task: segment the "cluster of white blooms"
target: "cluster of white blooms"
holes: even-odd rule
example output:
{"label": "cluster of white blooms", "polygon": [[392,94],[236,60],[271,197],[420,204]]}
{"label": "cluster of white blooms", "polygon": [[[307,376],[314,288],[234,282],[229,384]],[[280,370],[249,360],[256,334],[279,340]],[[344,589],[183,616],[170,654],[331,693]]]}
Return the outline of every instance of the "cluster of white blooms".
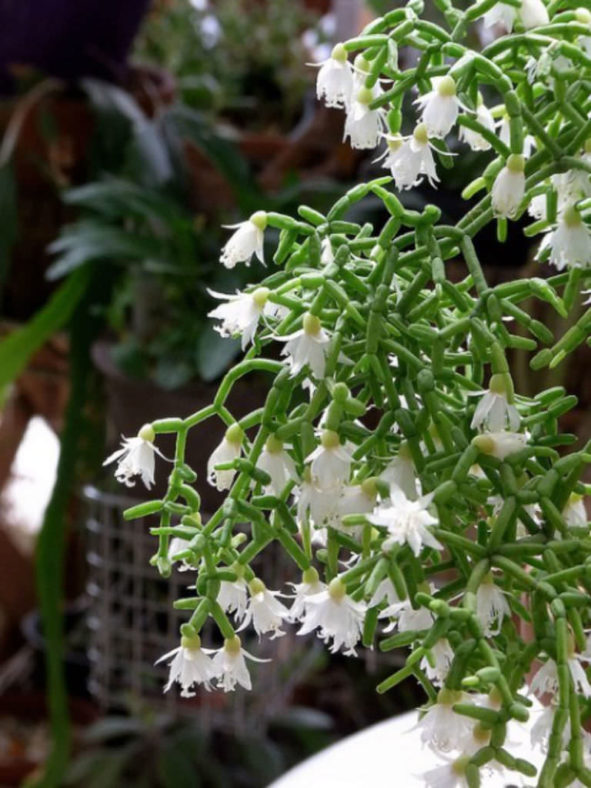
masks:
{"label": "cluster of white blooms", "polygon": [[[568,777],[587,779],[575,726],[590,697],[588,629],[590,543],[584,471],[590,460],[589,446],[566,451],[573,437],[562,434],[559,419],[574,403],[558,385],[531,397],[514,394],[509,351],[553,344],[553,331],[531,316],[530,299],[538,298],[564,318],[591,261],[589,218],[591,193],[586,24],[591,35],[591,15],[538,0],[470,4],[467,12],[445,3],[447,31],[421,19],[414,1],[376,21],[358,39],[335,47],[318,72],[317,95],[327,106],[345,110],[345,136],[356,149],[386,148],[380,162],[389,174],[352,188],[326,213],[301,205],[297,219],[260,211],[238,225],[222,251],[221,264],[229,268],[263,258],[263,246],[278,235],[273,274],[235,294],[211,293],[221,302],[209,313],[221,335],[241,338],[245,358],[223,378],[213,404],[184,419],[165,419],[145,427],[114,456],[117,478],[129,485],[139,475],[149,489],[154,480],[155,434],[177,432],[177,449],[166,496],[131,509],[129,517],[159,514],[157,568],[169,572],[172,564],[197,572],[194,597],[181,602],[191,613],[179,647],[168,655],[170,678],[186,696],[198,688],[252,686],[241,637],[280,639],[288,632],[317,635],[331,651],[354,655],[361,646],[411,650],[405,664],[377,688],[386,692],[413,674],[430,700],[421,713],[417,734],[443,761],[423,776],[427,786],[475,786],[483,776],[505,782],[535,775],[533,764],[511,755],[511,727],[526,721],[537,696],[551,702],[532,732],[532,745],[549,751],[540,784],[549,786]],[[534,219],[530,234],[545,233],[537,258],[569,272],[550,278],[488,284],[471,240],[486,224],[496,221],[499,239],[526,210]],[[394,192],[440,181],[435,159],[454,166],[455,136],[490,162],[463,193],[467,198],[484,188],[486,196],[453,227],[443,223],[437,206],[411,211]],[[228,496],[202,520],[194,475],[182,459],[187,431],[211,418],[226,431],[207,462],[207,482]],[[252,373],[273,376],[266,402],[246,416],[235,418],[228,398],[238,377]],[[590,311],[550,347],[540,348],[531,367],[553,366],[589,336]],[[272,541],[293,561],[299,582],[286,572],[286,590],[266,588],[262,553]],[[474,53],[460,42],[472,21],[515,32]],[[354,221],[357,201],[378,200],[389,217],[380,228]],[[198,636],[211,624],[225,640],[221,649],[204,649]],[[463,257],[468,273],[460,282],[450,276],[445,263]],[[410,69],[399,68],[398,49],[420,52]],[[411,97],[411,120],[403,125],[402,108]],[[493,86],[502,103],[489,107]]]}

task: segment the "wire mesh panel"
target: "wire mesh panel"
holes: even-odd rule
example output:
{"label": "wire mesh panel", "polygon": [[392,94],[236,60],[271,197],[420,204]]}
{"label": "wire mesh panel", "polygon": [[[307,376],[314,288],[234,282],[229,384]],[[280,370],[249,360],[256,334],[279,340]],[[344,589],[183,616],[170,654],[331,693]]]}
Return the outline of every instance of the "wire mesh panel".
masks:
{"label": "wire mesh panel", "polygon": [[[166,710],[198,710],[205,724],[235,730],[250,729],[276,715],[285,707],[295,685],[303,679],[317,657],[319,647],[314,638],[297,638],[293,627],[287,627],[287,634],[282,638],[245,641],[244,646],[255,656],[273,660],[261,665],[249,661],[253,684],[253,692],[237,691],[229,694],[200,692],[192,699],[181,699],[175,687],[165,694],[161,692],[169,671],[165,664],[155,665],[156,660],[179,644],[179,627],[187,618],[187,613],[173,610],[174,599],[195,593],[187,589],[194,581],[195,574],[174,569],[170,578],[162,579],[148,561],[157,548],[156,539],[148,530],[157,524],[152,516],[125,523],[122,514],[124,509],[138,502],[134,499],[88,486],[83,491],[86,507],[88,581],[91,673],[89,689],[103,707],[113,709],[129,706],[130,700],[148,700],[150,704],[162,704]],[[271,588],[283,588],[286,581],[295,580],[293,566],[287,563],[282,550],[267,551],[258,571]],[[218,635],[213,630],[204,634],[204,645],[222,645]]]}

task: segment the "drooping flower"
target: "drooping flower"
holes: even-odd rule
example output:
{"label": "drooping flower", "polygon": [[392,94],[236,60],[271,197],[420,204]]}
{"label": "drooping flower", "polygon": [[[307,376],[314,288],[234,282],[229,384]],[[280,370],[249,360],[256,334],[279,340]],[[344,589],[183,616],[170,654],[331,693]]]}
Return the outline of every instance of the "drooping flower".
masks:
{"label": "drooping flower", "polygon": [[327,587],[319,578],[318,572],[315,568],[311,567],[302,572],[302,582],[298,584],[290,583],[296,593],[293,596],[293,602],[289,610],[289,620],[293,622],[302,620],[306,614],[310,597],[325,591]]}
{"label": "drooping flower", "polygon": [[313,482],[311,470],[309,466],[304,469],[303,478],[299,488],[294,488],[294,493],[297,503],[297,517],[299,524],[304,523],[311,519],[315,525],[322,527],[332,522],[338,515],[337,509],[338,489],[327,493],[321,489]]}
{"label": "drooping flower", "polygon": [[269,491],[278,496],[281,495],[288,483],[297,479],[297,475],[295,465],[293,460],[285,450],[282,442],[272,434],[267,440],[264,448],[256,462],[256,467],[264,471],[269,474],[271,480],[268,486]]}
{"label": "drooping flower", "polygon": [[421,777],[424,779],[425,788],[468,788],[469,784],[465,775],[465,771],[470,759],[469,756],[462,756],[453,760],[449,759],[437,766],[422,773]]}
{"label": "drooping flower", "polygon": [[166,459],[154,444],[155,432],[151,425],[146,424],[139,431],[135,438],[122,438],[122,447],[112,454],[103,462],[103,467],[116,461],[115,479],[129,487],[133,487],[135,483],[135,477],[139,476],[148,490],[154,485],[155,453]]}
{"label": "drooping flower", "polygon": [[341,443],[338,433],[331,430],[322,430],[320,445],[305,459],[311,463],[310,469],[312,482],[321,490],[329,490],[333,491],[346,481],[349,476],[352,457]]}
{"label": "drooping flower", "polygon": [[[491,145],[485,137],[479,132],[465,126],[460,126],[459,138],[468,144],[473,151],[485,151],[490,149]],[[476,120],[487,130],[494,133],[496,125],[492,113],[484,103],[479,93],[476,114]]]}
{"label": "drooping flower", "polygon": [[274,313],[273,305],[268,302],[269,290],[263,286],[250,293],[222,294],[209,289],[207,293],[216,298],[226,300],[226,303],[220,304],[208,313],[208,317],[222,321],[214,329],[223,337],[241,336],[241,343],[242,351],[253,340],[261,315]]}
{"label": "drooping flower", "polygon": [[224,437],[218,447],[214,450],[209,458],[207,465],[207,477],[209,484],[216,487],[220,492],[231,488],[236,471],[234,469],[226,470],[216,470],[216,466],[232,462],[240,457],[242,444],[244,433],[237,423],[227,429]]}
{"label": "drooping flower", "polygon": [[520,155],[512,154],[508,157],[506,165],[497,176],[492,186],[492,206],[495,214],[502,217],[513,218],[517,213],[524,196],[525,190],[524,157]]}
{"label": "drooping flower", "polygon": [[226,268],[234,268],[239,262],[249,265],[253,254],[264,264],[263,244],[264,240],[264,231],[267,225],[267,216],[265,212],[259,210],[247,220],[237,224],[225,226],[229,229],[236,229],[223,248],[220,261]]}
{"label": "drooping flower", "polygon": [[381,474],[381,478],[389,484],[391,488],[402,490],[409,500],[414,500],[418,497],[416,473],[410,452],[406,444],[401,444],[399,451],[395,458],[389,463]]}
{"label": "drooping flower", "polygon": [[327,644],[332,640],[330,647],[331,653],[335,653],[342,648],[345,655],[356,655],[355,647],[361,637],[366,610],[365,604],[355,601],[347,594],[345,584],[337,577],[332,580],[327,589],[308,598],[301,627],[297,635],[304,635],[318,629],[318,636]]}
{"label": "drooping flower", "polygon": [[556,228],[545,234],[535,259],[542,257],[547,249],[549,252],[549,262],[559,270],[566,268],[587,268],[591,266],[591,233],[588,226],[582,219],[575,205],[571,204],[560,214]]}
{"label": "drooping flower", "polygon": [[246,658],[258,662],[267,662],[271,660],[257,658],[242,648],[241,641],[237,635],[224,641],[224,646],[215,655],[213,661],[217,676],[217,686],[225,692],[233,691],[237,684],[247,690],[252,689],[252,684],[249,671],[246,662]]}
{"label": "drooping flower", "polygon": [[[223,580],[220,583],[220,587],[217,598],[218,603],[224,612],[229,613],[234,613],[236,620],[240,621],[245,617],[248,602],[247,585],[243,577],[239,576],[235,581]],[[243,569],[240,566],[239,570]]]}
{"label": "drooping flower", "polygon": [[579,528],[587,528],[589,520],[583,498],[573,492],[570,496],[562,512],[565,521],[568,527]]}
{"label": "drooping flower", "polygon": [[353,90],[353,69],[347,57],[347,52],[342,44],[336,44],[332,51],[330,58],[320,64],[320,69],[317,76],[316,91],[318,100],[323,101],[327,107],[336,108],[346,108],[350,103]]}
{"label": "drooping flower", "polygon": [[212,690],[211,683],[218,675],[214,662],[208,655],[215,654],[214,650],[202,649],[200,637],[196,635],[192,637],[182,636],[181,645],[159,658],[155,664],[172,659],[169,663],[169,678],[163,692],[167,692],[176,681],[181,687],[181,697],[192,697],[196,694],[192,689],[194,685],[201,685],[208,691]]}
{"label": "drooping flower", "polygon": [[476,595],[476,615],[482,626],[486,636],[492,636],[499,633],[502,625],[503,618],[511,614],[510,608],[503,593],[494,582],[492,575],[484,579],[478,588]]}
{"label": "drooping flower", "polygon": [[421,631],[429,629],[432,625],[434,621],[433,614],[426,607],[413,608],[409,599],[404,601],[391,605],[383,610],[379,617],[393,619],[390,625],[383,630],[387,632],[397,628],[399,632],[416,631]]}
{"label": "drooping flower", "polygon": [[[533,749],[537,748],[543,752],[547,751],[556,709],[555,705],[551,703],[533,709],[536,719],[530,730],[530,737],[531,745]],[[566,747],[571,737],[570,728],[570,720],[567,721],[562,734],[563,746]]]}
{"label": "drooping flower", "polygon": [[384,549],[388,549],[388,545],[395,543],[400,544],[408,543],[414,555],[418,556],[424,545],[439,550],[444,549],[428,529],[429,526],[437,524],[438,520],[429,513],[428,508],[432,500],[432,495],[423,496],[416,500],[412,501],[408,499],[402,490],[394,488],[391,491],[390,504],[378,507],[367,519],[374,525],[387,527],[389,535],[384,544]]}
{"label": "drooping flower", "polygon": [[295,333],[285,336],[275,336],[276,340],[286,343],[280,354],[288,356],[287,362],[291,370],[291,377],[294,377],[307,366],[317,380],[323,379],[325,372],[326,358],[330,345],[330,338],[323,328],[319,319],[314,315],[307,313],[303,319],[303,328]]}
{"label": "drooping flower", "polygon": [[507,457],[520,451],[527,445],[527,434],[505,431],[487,432],[473,438],[472,443],[477,446],[479,450],[485,454],[492,455],[498,459],[503,460]]}
{"label": "drooping flower", "polygon": [[341,524],[340,519],[347,515],[360,514],[366,514],[372,511],[375,506],[376,497],[377,493],[374,479],[368,478],[360,484],[350,485],[344,485],[340,491],[337,500],[337,508],[338,518],[330,525],[341,529],[345,532],[350,532],[357,533],[351,527]]}
{"label": "drooping flower", "polygon": [[[537,671],[530,684],[531,692],[541,698],[544,694],[550,694],[554,695],[558,692],[559,682],[556,662],[549,657],[544,664]],[[590,657],[585,654],[572,653],[567,662],[572,681],[576,692],[583,695],[586,698],[591,698],[591,687],[585,671],[580,661],[589,661]]]}
{"label": "drooping flower", "polygon": [[279,592],[269,590],[259,578],[254,578],[248,585],[250,595],[243,622],[238,631],[243,631],[251,622],[258,636],[272,631],[271,639],[285,635],[281,628],[282,622],[289,616],[289,610],[276,598]]}
{"label": "drooping flower", "polygon": [[426,655],[421,661],[420,666],[424,671],[429,679],[436,685],[441,686],[445,680],[449,671],[452,662],[454,658],[454,652],[446,638],[440,638],[430,650],[433,661],[433,665]]}
{"label": "drooping flower", "polygon": [[499,432],[506,429],[516,432],[519,428],[521,419],[516,408],[509,400],[512,392],[507,382],[507,376],[502,374],[493,374],[491,378],[488,391],[484,393],[476,409],[470,425],[472,429],[484,429],[493,432]]}
{"label": "drooping flower", "polygon": [[491,27],[501,23],[508,33],[512,31],[517,11],[515,7],[502,2],[497,2],[484,14],[483,22],[485,27]]}
{"label": "drooping flower", "polygon": [[393,584],[390,578],[384,578],[378,585],[369,602],[367,607],[373,607],[379,605],[385,599],[389,607],[396,604],[400,604],[400,600]]}
{"label": "drooping flower", "polygon": [[459,108],[459,104],[456,94],[456,82],[450,75],[433,79],[433,90],[417,98],[414,103],[422,110],[421,120],[425,127],[429,137],[444,138],[451,130],[457,119]]}
{"label": "drooping flower", "polygon": [[470,698],[467,693],[445,689],[439,691],[436,703],[429,707],[417,726],[420,730],[421,741],[437,751],[448,752],[454,750],[462,751],[471,744],[474,722],[466,716],[456,713],[452,708],[454,704],[468,702]]}
{"label": "drooping flower", "polygon": [[377,94],[376,90],[362,87],[354,93],[350,104],[347,108],[347,112],[344,130],[344,139],[349,138],[351,147],[358,149],[372,149],[377,146],[383,129],[383,118],[380,109],[370,109],[370,105]]}
{"label": "drooping flower", "polygon": [[396,187],[401,190],[409,189],[419,184],[426,177],[433,188],[439,180],[436,170],[434,158],[430,147],[428,134],[425,125],[421,123],[416,126],[412,135],[405,140],[398,136],[385,138],[388,146],[383,166],[391,170]]}
{"label": "drooping flower", "polygon": [[548,12],[542,0],[522,0],[521,6],[518,10],[518,14],[521,22],[525,28],[527,30],[546,25],[550,22]]}

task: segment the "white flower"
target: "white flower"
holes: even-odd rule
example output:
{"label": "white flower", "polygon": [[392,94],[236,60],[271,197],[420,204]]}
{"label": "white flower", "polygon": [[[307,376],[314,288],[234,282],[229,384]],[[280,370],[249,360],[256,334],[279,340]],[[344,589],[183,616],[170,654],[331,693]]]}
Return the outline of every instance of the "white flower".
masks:
{"label": "white flower", "polygon": [[134,477],[139,476],[148,490],[154,483],[155,453],[166,459],[154,445],[155,433],[151,425],[144,425],[135,438],[122,438],[122,448],[114,452],[103,463],[103,467],[113,462],[117,462],[115,473],[116,480],[132,488],[135,484]]}
{"label": "white flower", "polygon": [[311,461],[311,473],[312,481],[320,490],[333,490],[348,480],[352,458],[348,451],[341,445],[339,435],[331,430],[322,430],[321,443],[306,459],[307,463]]}
{"label": "white flower", "polygon": [[[504,115],[500,122],[499,139],[509,147],[511,138],[510,129],[510,121],[508,115]],[[523,142],[523,149],[522,154],[525,158],[529,158],[535,146],[535,138],[531,135],[526,135]]]}
{"label": "white flower", "polygon": [[[556,707],[552,704],[547,705],[542,705],[538,708],[533,710],[536,714],[537,718],[530,731],[530,739],[532,748],[538,748],[543,752],[547,752],[549,744],[549,739],[552,729]],[[566,747],[571,737],[570,728],[570,720],[567,720],[562,736],[563,740],[563,746]]]}
{"label": "white flower", "polygon": [[355,647],[362,635],[366,606],[360,602],[356,602],[347,595],[345,584],[338,578],[334,578],[326,590],[309,597],[305,606],[304,617],[298,635],[305,635],[318,628],[318,635],[327,644],[332,638],[331,653],[335,653],[342,648],[345,655],[356,655]]}
{"label": "white flower", "polygon": [[424,780],[425,788],[468,788],[469,785],[465,776],[465,770],[469,757],[463,756],[455,760],[449,760],[425,772],[421,775]]}
{"label": "white flower", "polygon": [[[170,542],[168,550],[168,557],[172,562],[175,555],[184,551],[187,550],[188,542],[180,537],[173,537]],[[183,559],[177,567],[178,571],[184,572],[195,568],[184,559]]]}
{"label": "white flower", "polygon": [[214,668],[217,672],[217,686],[225,692],[233,691],[237,684],[248,690],[252,688],[251,680],[245,657],[257,662],[267,662],[271,660],[257,658],[242,648],[240,638],[236,636],[231,639],[225,639],[223,648],[216,653],[213,660]]}
{"label": "white flower", "polygon": [[556,266],[558,270],[562,270],[566,267],[575,268],[588,268],[591,264],[591,233],[588,226],[584,223],[578,211],[574,205],[570,205],[559,216],[557,227],[546,234],[540,246],[536,259],[540,258],[545,250],[549,250],[549,262]]}
{"label": "white flower", "polygon": [[425,656],[421,661],[420,666],[425,672],[428,678],[436,685],[442,685],[446,678],[454,657],[454,652],[447,639],[443,638],[437,641],[434,646],[430,649],[434,664],[432,665],[429,659]]}
{"label": "white flower", "polygon": [[[410,600],[403,600],[405,601],[393,604],[386,608],[380,613],[379,618],[391,618],[395,620],[383,630],[387,632],[393,629],[397,628],[399,632],[416,631],[423,631],[431,628],[434,621],[433,615],[430,610],[424,607],[420,607],[416,609],[412,607]],[[431,592],[435,589],[431,588]]]}
{"label": "white flower", "polygon": [[354,94],[348,107],[344,129],[344,139],[349,138],[351,147],[358,149],[374,149],[378,144],[383,127],[383,119],[381,111],[377,109],[370,109],[369,105],[377,95],[377,85],[372,89],[363,87]]}
{"label": "white flower", "polygon": [[435,163],[431,149],[425,124],[419,124],[415,129],[412,136],[405,140],[398,136],[394,137],[386,136],[387,149],[383,166],[391,171],[396,187],[401,190],[409,189],[419,184],[425,176],[433,188],[439,180],[436,170]]}
{"label": "white flower", "polygon": [[271,481],[267,488],[271,492],[277,496],[280,496],[289,482],[298,479],[294,462],[287,452],[283,449],[283,443],[273,436],[270,436],[267,441],[265,447],[256,462],[256,467],[266,472],[270,477]]}
{"label": "white flower", "polygon": [[506,375],[496,374],[491,377],[488,390],[482,397],[476,409],[470,425],[472,429],[484,429],[494,432],[499,432],[504,430],[517,431],[520,425],[520,416],[515,406],[509,403],[506,380]]}
{"label": "white flower", "polygon": [[170,689],[174,682],[178,682],[181,687],[181,697],[192,697],[196,694],[191,690],[194,684],[202,684],[207,691],[211,691],[211,683],[218,675],[213,660],[207,655],[214,653],[214,650],[202,649],[199,636],[189,637],[182,636],[181,645],[158,659],[155,664],[174,658],[169,662],[169,679],[164,689],[164,693]]}
{"label": "white flower", "polygon": [[542,192],[542,193],[534,195],[531,199],[528,206],[528,214],[533,218],[541,220],[542,219],[546,220],[547,210],[547,196],[546,192]]}
{"label": "white flower", "polygon": [[280,628],[284,619],[288,618],[289,610],[280,602],[276,598],[279,592],[269,590],[260,579],[255,578],[249,582],[250,597],[243,622],[238,631],[243,631],[251,622],[258,636],[272,631],[272,639],[286,634]]}
{"label": "white flower", "polygon": [[306,614],[310,597],[325,591],[327,587],[319,578],[318,572],[312,567],[303,572],[302,577],[302,582],[298,584],[290,583],[296,593],[293,596],[293,602],[289,611],[289,620],[293,622],[302,620]]}
{"label": "white flower", "polygon": [[268,302],[269,289],[262,287],[251,293],[224,294],[208,289],[208,293],[212,296],[219,299],[225,299],[228,303],[221,304],[208,313],[208,317],[220,320],[221,324],[214,328],[223,337],[229,337],[241,334],[241,343],[242,351],[253,340],[261,315],[274,313],[273,305]]}
{"label": "white flower", "polygon": [[[485,151],[490,149],[491,145],[480,132],[461,125],[459,133],[459,138],[468,144],[473,151]],[[495,121],[491,112],[479,96],[479,101],[476,112],[476,120],[486,129],[494,133],[495,129]]]}
{"label": "white flower", "polygon": [[504,431],[483,433],[473,438],[472,443],[477,446],[479,450],[485,454],[490,454],[498,459],[503,460],[507,457],[520,451],[527,445],[527,435],[513,432]]}
{"label": "white flower", "polygon": [[330,337],[323,329],[319,320],[315,315],[305,314],[303,321],[303,328],[295,333],[285,336],[275,336],[276,340],[286,343],[280,354],[288,356],[287,362],[291,370],[291,377],[295,377],[304,367],[308,367],[317,380],[323,379],[325,372],[326,358],[330,344]]}
{"label": "white flower", "polygon": [[384,544],[386,550],[388,544],[396,543],[401,544],[408,543],[414,555],[418,556],[424,544],[437,550],[444,549],[427,528],[429,526],[437,524],[438,520],[429,513],[428,508],[432,499],[432,495],[425,496],[413,501],[409,500],[401,489],[392,488],[391,492],[390,505],[383,505],[379,507],[367,518],[372,524],[386,527],[389,533],[389,537]]}
{"label": "white flower", "polygon": [[587,513],[584,501],[582,497],[575,494],[571,494],[562,512],[565,521],[568,527],[587,528],[589,519]]}
{"label": "white flower", "polygon": [[456,94],[456,86],[455,81],[450,75],[433,79],[433,90],[417,98],[414,103],[418,105],[422,110],[421,120],[425,127],[429,137],[444,138],[451,130],[457,119],[459,107],[459,103]]}
{"label": "white flower", "polygon": [[497,176],[492,186],[492,205],[495,215],[509,218],[513,218],[517,213],[525,192],[524,160],[523,156],[512,154],[508,157],[506,165]]}
{"label": "white flower", "polygon": [[510,608],[503,593],[495,584],[492,575],[481,583],[476,594],[476,611],[477,617],[483,627],[485,636],[492,636],[499,633],[502,625],[503,618],[511,614]]}
{"label": "white flower", "polygon": [[474,722],[466,716],[458,714],[453,710],[452,706],[457,703],[467,703],[470,698],[466,693],[443,689],[438,692],[437,702],[427,709],[417,726],[420,730],[421,741],[434,749],[444,752],[455,750],[462,751],[472,743]]}
{"label": "white flower", "polygon": [[542,0],[522,0],[521,7],[518,11],[520,19],[524,27],[528,30],[537,27],[549,24],[549,17],[548,12]]}
{"label": "white flower", "polygon": [[253,254],[264,264],[263,248],[264,238],[264,231],[267,225],[267,217],[265,212],[260,211],[255,213],[247,220],[238,224],[225,226],[229,229],[236,229],[223,248],[220,261],[227,268],[234,268],[238,262],[249,265]]}
{"label": "white flower", "polygon": [[393,584],[389,578],[384,578],[378,585],[368,604],[368,607],[373,607],[378,605],[385,599],[389,607],[391,605],[400,604],[400,600]]}
{"label": "white flower", "polygon": [[338,516],[337,511],[338,489],[328,493],[317,487],[312,481],[310,468],[305,468],[304,473],[304,478],[299,488],[294,489],[294,495],[297,501],[297,518],[299,523],[306,523],[309,517],[317,526],[324,526]]}
{"label": "white flower", "polygon": [[218,603],[224,612],[230,613],[234,613],[236,620],[241,621],[245,615],[248,603],[247,586],[246,582],[242,577],[238,577],[235,581],[221,580],[220,587],[217,598]]}
{"label": "white flower", "polygon": [[337,511],[338,517],[330,525],[354,536],[354,538],[359,538],[359,528],[343,525],[341,519],[347,515],[358,514],[366,514],[372,511],[375,505],[376,496],[375,483],[372,479],[368,479],[359,485],[346,485],[342,487],[337,499]]}
{"label": "white flower", "polygon": [[[530,686],[531,691],[540,698],[544,695],[548,693],[553,695],[557,693],[559,685],[556,662],[549,657],[532,679]],[[581,660],[587,661],[590,658],[586,655],[574,653],[567,661],[570,674],[576,692],[583,695],[586,698],[591,698],[591,685],[588,680],[584,669],[581,664]]]}
{"label": "white flower", "polygon": [[347,58],[347,53],[342,44],[337,44],[333,49],[329,59],[320,64],[320,69],[317,76],[316,91],[318,100],[323,100],[327,107],[338,108],[345,108],[350,104],[353,87],[353,69]]}
{"label": "white flower", "polygon": [[220,491],[226,490],[231,488],[236,471],[234,469],[226,470],[216,470],[216,466],[232,462],[240,457],[242,442],[244,433],[237,423],[228,428],[222,441],[209,457],[207,465],[207,478],[209,483]]}
{"label": "white flower", "polygon": [[415,469],[410,453],[407,447],[403,444],[400,448],[398,454],[388,465],[381,474],[381,478],[388,483],[391,489],[398,489],[402,491],[408,499],[415,500],[418,496]]}
{"label": "white flower", "polygon": [[498,1],[494,6],[487,11],[484,16],[483,21],[485,27],[491,27],[497,24],[502,24],[508,32],[512,31],[516,15],[517,9],[514,7]]}

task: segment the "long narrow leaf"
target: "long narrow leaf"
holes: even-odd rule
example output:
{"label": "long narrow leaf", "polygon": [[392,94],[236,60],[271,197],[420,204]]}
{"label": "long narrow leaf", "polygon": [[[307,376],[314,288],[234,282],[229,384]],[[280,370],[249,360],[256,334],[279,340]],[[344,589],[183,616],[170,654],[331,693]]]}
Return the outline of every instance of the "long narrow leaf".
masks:
{"label": "long narrow leaf", "polygon": [[87,287],[89,272],[85,269],[80,269],[69,277],[52,296],[48,302],[28,323],[11,334],[0,342],[0,389],[15,380],[25,367],[31,357],[52,335],[66,324],[84,293]]}

